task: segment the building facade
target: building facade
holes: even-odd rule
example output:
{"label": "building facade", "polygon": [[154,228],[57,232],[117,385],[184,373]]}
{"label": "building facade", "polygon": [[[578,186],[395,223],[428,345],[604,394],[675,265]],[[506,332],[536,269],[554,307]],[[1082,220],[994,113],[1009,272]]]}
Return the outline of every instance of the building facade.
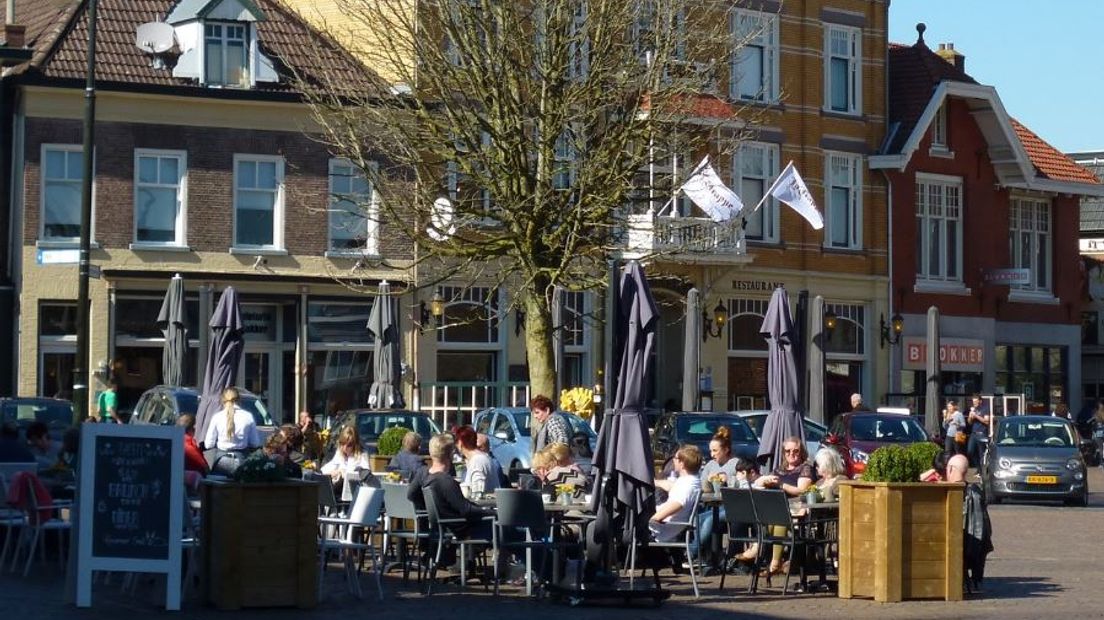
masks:
{"label": "building facade", "polygon": [[[203,2],[100,0],[97,110],[94,158],[92,255],[90,357],[93,396],[110,377],[118,380],[121,410],[132,406],[144,390],[161,382],[162,335],[155,321],[170,278],[180,273],[186,285],[189,351],[185,385],[201,382],[207,347],[207,320],[228,285],[239,291],[246,334],[239,384],[264,398],[275,420],[291,420],[299,409],[323,411],[364,405],[371,378],[371,337],[365,328],[377,283],[388,279],[401,291],[409,280],[411,249],[371,214],[372,190],[355,166],[333,157],[311,133],[316,130],[308,108],[295,90],[292,74],[337,76],[355,88],[368,70],[276,1],[207,0]],[[19,395],[69,396],[76,351],[77,244],[79,239],[84,65],[87,42],[86,3],[52,3],[57,6],[28,42],[35,56],[3,76],[14,130],[9,154],[14,172],[9,199],[13,225],[10,274],[18,294],[16,363]],[[134,45],[137,28],[148,21],[169,24],[180,55],[169,58],[147,54]],[[414,330],[410,302],[401,302],[400,325],[409,339]],[[46,3],[20,3],[32,13]]]}
{"label": "building facade", "polygon": [[1104,194],[1096,178],[1008,115],[995,89],[978,83],[965,72],[965,57],[948,44],[933,52],[924,41],[921,26],[918,42],[889,49],[889,131],[883,152],[871,159],[872,167],[889,180],[892,209],[891,298],[893,309],[903,317],[903,333],[894,348],[894,400],[915,405],[924,400],[928,308],[938,307],[942,393],[959,398],[972,393],[1024,394],[1028,411],[1049,411],[1061,400],[1076,408],[1080,402],[1082,272],[1074,244],[1078,234],[1079,198]]}
{"label": "building facade", "polygon": [[[1082,420],[1091,414],[1091,410],[1104,396],[1104,333],[1101,321],[1104,316],[1104,197],[1088,197],[1081,200],[1080,238],[1079,242],[1082,259],[1083,288],[1082,293],[1083,306],[1081,315],[1082,323],[1081,386],[1082,407],[1080,412]],[[1074,161],[1090,170],[1100,179],[1104,179],[1104,151],[1067,153]]]}

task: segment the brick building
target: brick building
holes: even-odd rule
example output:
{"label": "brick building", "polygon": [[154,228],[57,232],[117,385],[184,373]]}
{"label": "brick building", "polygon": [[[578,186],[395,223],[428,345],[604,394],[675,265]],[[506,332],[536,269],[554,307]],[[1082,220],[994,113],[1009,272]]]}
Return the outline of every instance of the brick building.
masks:
{"label": "brick building", "polygon": [[[363,405],[370,378],[370,338],[365,328],[372,298],[349,287],[373,288],[381,280],[407,282],[411,252],[385,224],[359,214],[358,207],[372,204],[371,189],[352,165],[333,158],[312,135],[311,114],[293,87],[292,71],[310,78],[326,73],[355,88],[362,86],[365,67],[274,0],[152,0],[100,0],[92,262],[103,276],[91,282],[90,366],[98,379],[89,390],[95,394],[110,373],[120,382],[121,409],[131,406],[144,389],[161,382],[161,334],[154,323],[169,279],[179,272],[186,284],[190,353],[186,384],[195,386],[206,358],[206,322],[226,285],[241,292],[247,334],[239,384],[265,398],[275,419],[290,419],[298,409]],[[26,44],[34,56],[3,74],[3,110],[14,130],[2,149],[15,173],[4,201],[15,230],[6,272],[19,299],[13,311],[18,332],[14,358],[17,394],[68,395],[75,356],[77,271],[74,264],[79,232],[83,91],[87,37],[86,3],[31,0],[16,2],[16,23],[26,24]],[[135,46],[137,27],[156,20],[171,26],[179,57],[154,57]]]}
{"label": "brick building", "polygon": [[[1058,400],[1066,400],[1076,409],[1080,400],[1081,314],[1082,278],[1077,248],[1080,197],[1104,195],[1104,188],[1090,172],[1064,156],[1008,114],[994,88],[979,84],[965,72],[965,57],[948,43],[935,52],[927,47],[921,35],[914,45],[891,45],[889,52],[889,129],[883,151],[870,162],[890,183],[892,249],[890,290],[893,310],[905,320],[900,344],[894,347],[894,388],[900,400],[922,401],[926,379],[922,352],[926,331],[926,312],[931,305],[940,309],[940,351],[944,361],[941,380],[944,395],[965,395],[973,392],[1024,394],[1030,411],[1050,410]],[[1017,277],[1011,284],[998,278]]]}

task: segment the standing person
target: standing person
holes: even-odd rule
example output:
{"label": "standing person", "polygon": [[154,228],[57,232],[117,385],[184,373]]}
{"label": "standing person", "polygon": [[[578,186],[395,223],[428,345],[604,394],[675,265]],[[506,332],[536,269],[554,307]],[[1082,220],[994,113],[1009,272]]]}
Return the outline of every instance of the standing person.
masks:
{"label": "standing person", "polygon": [[966,448],[965,443],[967,429],[965,417],[959,409],[957,402],[953,400],[949,400],[943,413],[944,433],[944,450],[949,453],[956,454],[963,454]]}
{"label": "standing person", "polygon": [[184,442],[184,467],[185,471],[193,471],[205,477],[209,472],[209,467],[207,462],[197,444],[194,437],[195,429],[195,419],[193,414],[181,414],[177,420],[177,425],[183,427],[185,431]]}
{"label": "standing person", "polygon": [[552,412],[554,405],[548,397],[541,395],[536,395],[530,402],[530,409],[533,417],[539,425],[539,429],[536,434],[533,445],[533,451],[537,452],[554,443],[571,444],[571,431],[570,424],[562,414]]}
{"label": "standing person", "polygon": [[97,411],[90,415],[89,419],[94,422],[115,423],[119,423],[122,421],[118,418],[117,407],[117,381],[113,378],[108,380],[106,389],[101,392],[97,398]]}
{"label": "standing person", "polygon": [[1063,400],[1059,400],[1056,405],[1052,413],[1053,416],[1068,420],[1072,420],[1068,404]]}
{"label": "standing person", "polygon": [[853,393],[850,398],[851,410],[857,412],[870,411],[869,407],[864,403],[862,394],[858,393]]}
{"label": "standing person", "polygon": [[972,403],[966,421],[970,428],[970,432],[966,453],[972,467],[979,467],[981,458],[980,452],[984,439],[988,437],[991,417],[988,405],[983,400],[979,394],[973,394]]}
{"label": "standing person", "polygon": [[222,475],[231,476],[252,450],[261,447],[262,442],[252,414],[238,406],[240,395],[236,388],[230,387],[222,392],[223,409],[220,416],[216,414],[209,427],[203,444],[207,447],[216,449],[211,470]]}

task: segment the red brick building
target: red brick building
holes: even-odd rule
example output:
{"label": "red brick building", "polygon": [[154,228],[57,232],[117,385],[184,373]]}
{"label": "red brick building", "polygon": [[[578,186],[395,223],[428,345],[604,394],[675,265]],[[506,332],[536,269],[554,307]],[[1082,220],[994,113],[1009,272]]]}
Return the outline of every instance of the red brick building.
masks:
{"label": "red brick building", "polygon": [[944,394],[992,393],[1025,394],[1029,409],[1048,410],[1060,399],[1070,401],[1075,411],[1080,397],[1081,285],[1078,250],[1080,196],[1104,194],[1104,189],[1090,172],[1073,162],[1009,115],[994,88],[979,84],[965,72],[965,58],[950,45],[941,45],[937,53],[926,46],[921,28],[919,40],[912,46],[892,45],[889,50],[889,130],[881,153],[869,161],[890,183],[891,266],[890,295],[893,312],[904,318],[900,341],[893,346],[894,387],[899,399],[919,402],[926,390],[923,351],[928,307],[940,309],[940,348],[944,361],[941,380]]}

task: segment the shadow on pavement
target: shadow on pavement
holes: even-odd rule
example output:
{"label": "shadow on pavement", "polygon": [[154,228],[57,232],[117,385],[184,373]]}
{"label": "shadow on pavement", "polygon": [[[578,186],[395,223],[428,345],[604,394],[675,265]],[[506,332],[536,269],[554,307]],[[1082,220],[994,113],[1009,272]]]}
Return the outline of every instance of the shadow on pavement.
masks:
{"label": "shadow on pavement", "polygon": [[985,577],[983,585],[983,592],[967,596],[973,599],[1012,599],[1021,598],[1025,599],[1043,596],[1053,596],[1060,595],[1066,589],[1056,583],[1043,579],[1023,577]]}

